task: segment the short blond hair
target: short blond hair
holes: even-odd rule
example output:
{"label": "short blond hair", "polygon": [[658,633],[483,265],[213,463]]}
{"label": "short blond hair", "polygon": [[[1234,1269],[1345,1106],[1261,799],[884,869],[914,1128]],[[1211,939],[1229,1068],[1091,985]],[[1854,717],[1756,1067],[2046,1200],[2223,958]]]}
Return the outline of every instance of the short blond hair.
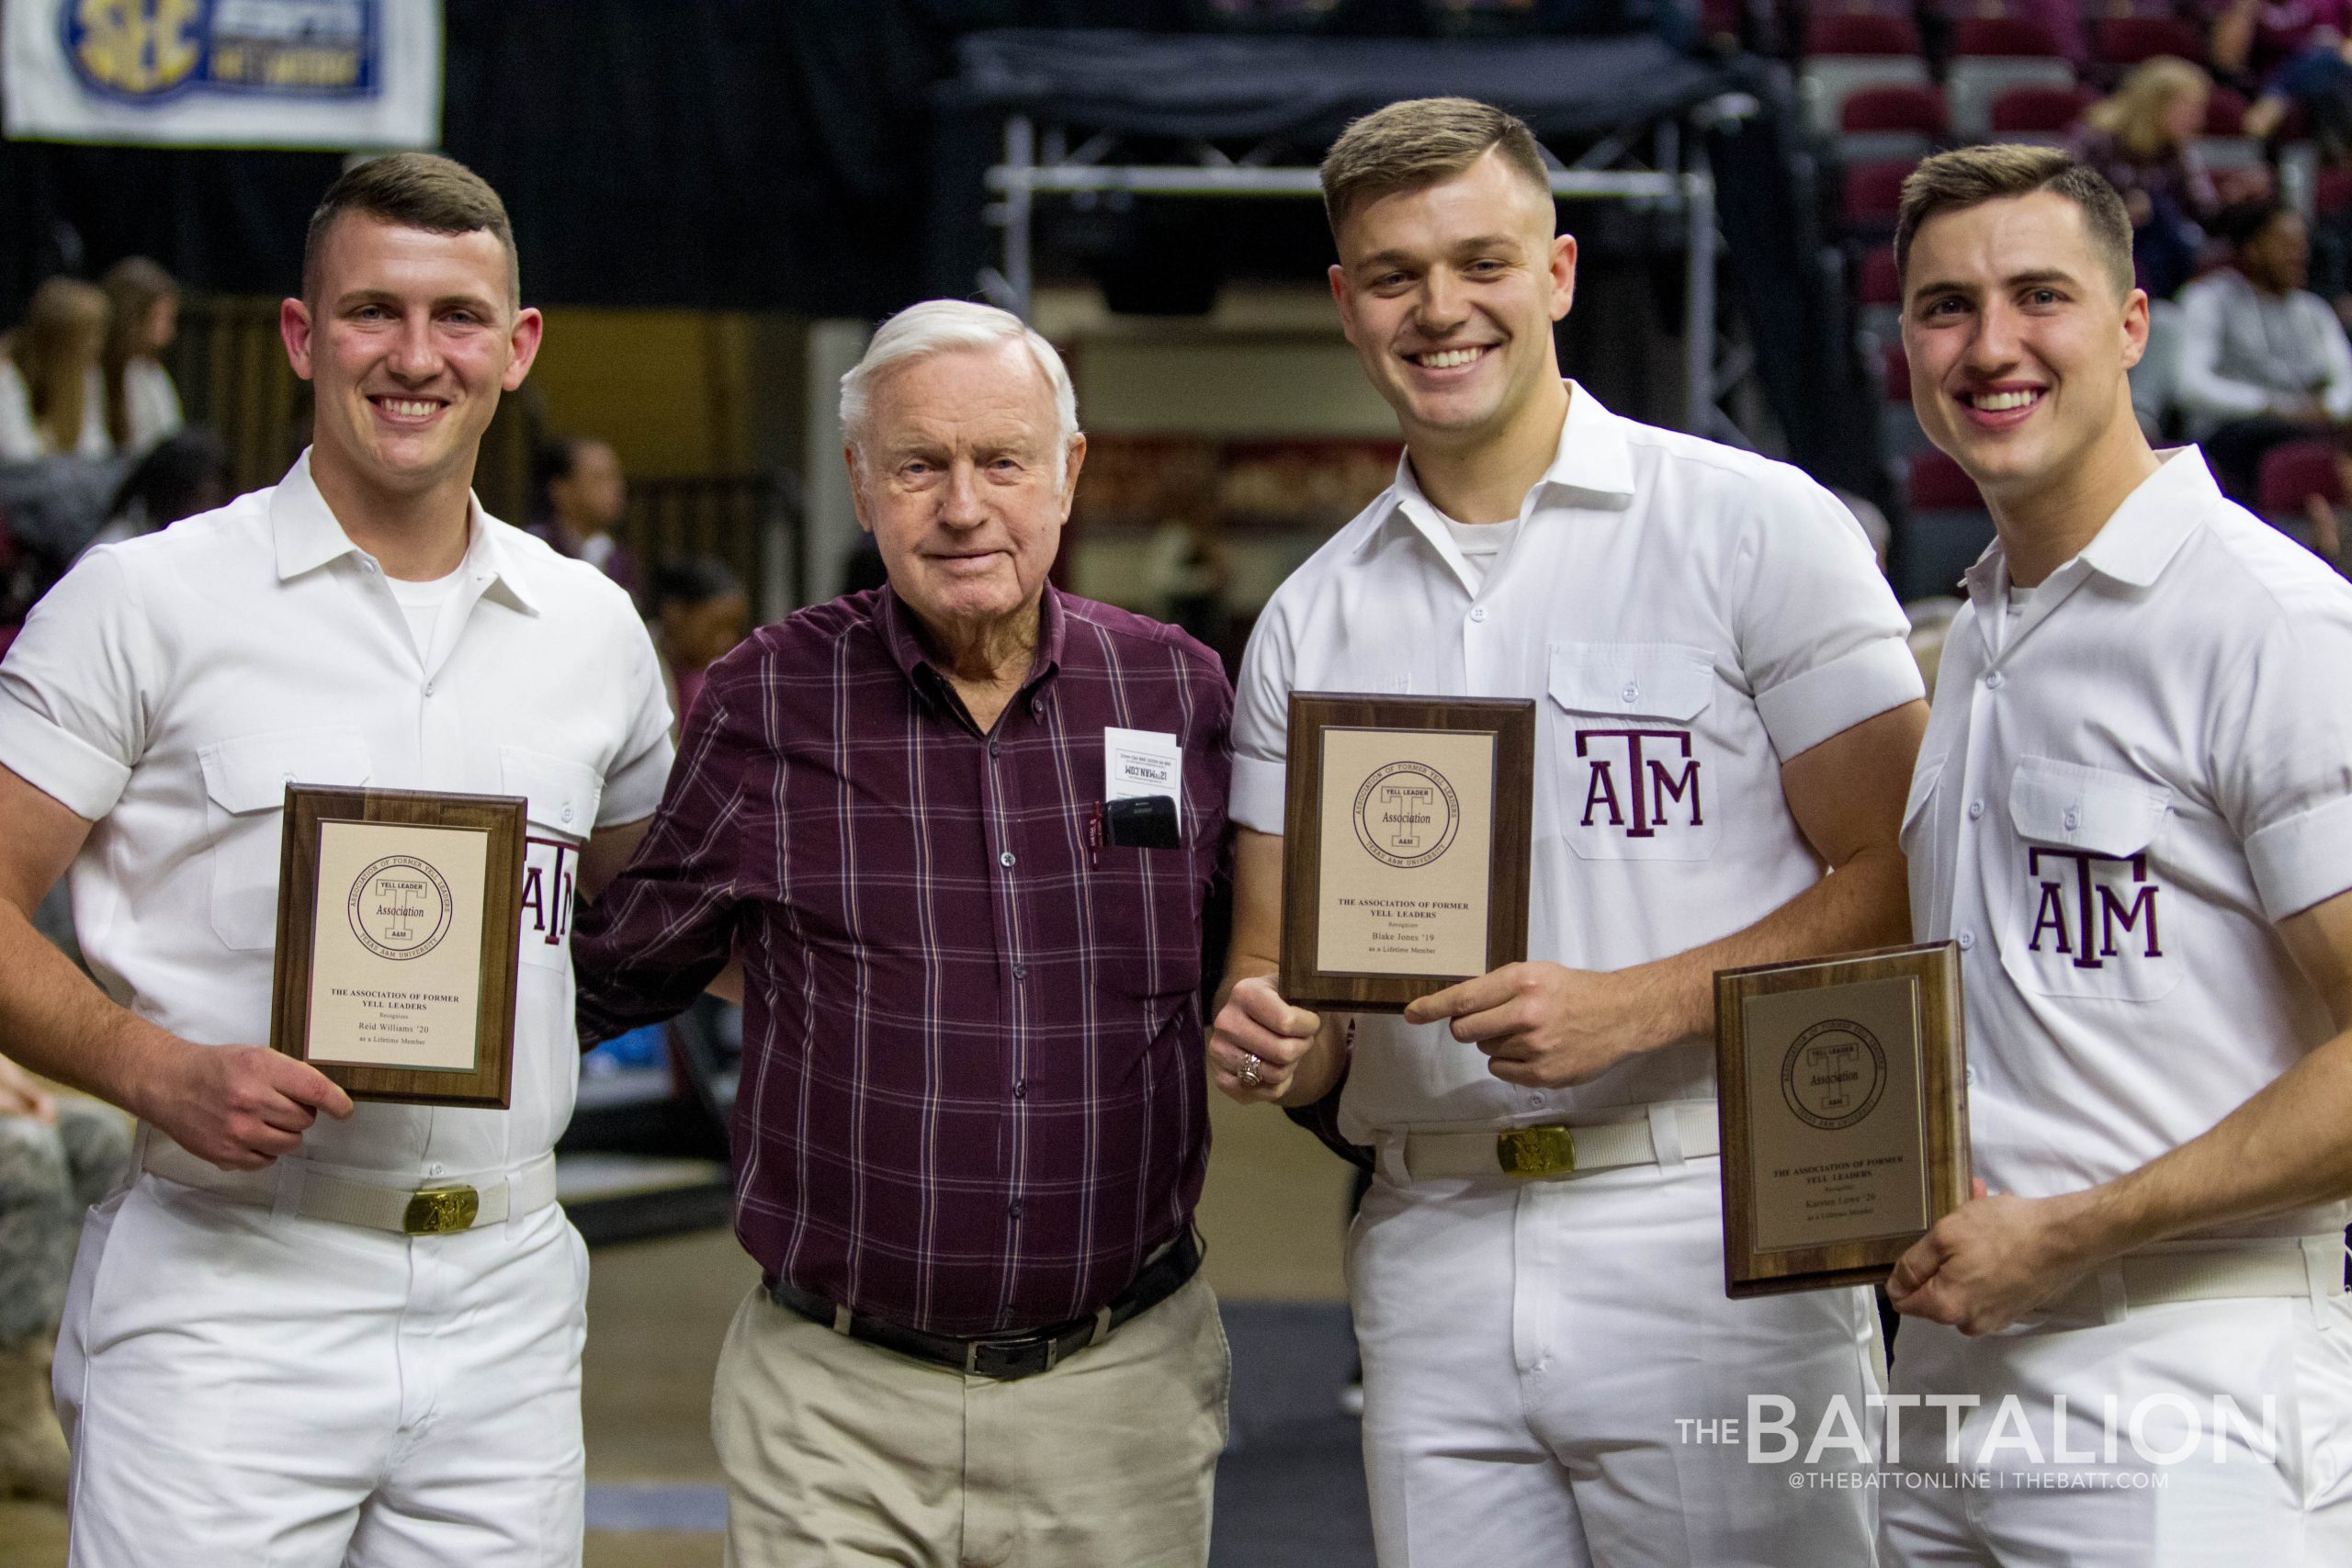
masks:
{"label": "short blond hair", "polygon": [[1899,276],[1907,289],[1907,255],[1920,228],[1934,216],[2048,190],[2075,202],[2082,212],[2094,252],[2106,266],[2120,295],[2128,296],[2134,286],[2132,224],[2121,198],[2103,176],[2057,147],[2020,144],[1992,144],[1966,147],[1935,154],[1922,161],[1902,185],[1894,249]]}
{"label": "short blond hair", "polygon": [[1550,180],[1543,151],[1527,124],[1505,111],[1466,97],[1434,97],[1396,102],[1349,124],[1323,161],[1319,173],[1328,219],[1335,239],[1346,220],[1360,208],[1385,197],[1434,186],[1460,175],[1493,150],[1550,198]]}

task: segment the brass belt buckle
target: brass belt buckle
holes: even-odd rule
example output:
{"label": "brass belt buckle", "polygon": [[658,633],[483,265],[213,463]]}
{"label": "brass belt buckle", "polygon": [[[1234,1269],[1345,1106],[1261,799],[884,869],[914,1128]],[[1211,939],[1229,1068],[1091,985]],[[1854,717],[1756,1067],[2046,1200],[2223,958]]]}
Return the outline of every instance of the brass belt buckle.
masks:
{"label": "brass belt buckle", "polygon": [[1541,1177],[1573,1172],[1577,1166],[1572,1128],[1557,1124],[1512,1128],[1497,1134],[1497,1158],[1503,1173],[1518,1177]]}
{"label": "brass belt buckle", "polygon": [[409,1235],[447,1234],[470,1229],[480,1210],[480,1198],[477,1190],[468,1185],[421,1190],[411,1195],[402,1218],[402,1231]]}

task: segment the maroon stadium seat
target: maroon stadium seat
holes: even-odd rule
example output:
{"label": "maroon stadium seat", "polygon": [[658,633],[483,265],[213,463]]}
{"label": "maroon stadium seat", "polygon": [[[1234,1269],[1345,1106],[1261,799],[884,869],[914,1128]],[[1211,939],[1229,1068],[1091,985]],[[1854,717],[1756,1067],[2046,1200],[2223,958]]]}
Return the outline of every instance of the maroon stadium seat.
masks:
{"label": "maroon stadium seat", "polygon": [[1858,275],[1858,302],[1864,305],[1899,306],[1901,302],[1900,280],[1891,246],[1880,246],[1865,253]]}
{"label": "maroon stadium seat", "polygon": [[2201,65],[2208,59],[2206,36],[2195,23],[2175,17],[2137,17],[2100,20],[2094,28],[2094,59],[2104,65],[2130,66],[2158,56],[2175,56]]}
{"label": "maroon stadium seat", "polygon": [[1983,509],[1984,503],[1975,484],[1955,460],[1940,451],[1932,450],[1915,455],[1910,461],[1909,502],[1914,512],[1953,512]]}
{"label": "maroon stadium seat", "polygon": [[1953,57],[2034,57],[2064,55],[2060,42],[2043,24],[2021,17],[1969,17],[1956,22],[1951,39]]}
{"label": "maroon stadium seat", "polygon": [[2237,137],[2244,133],[2243,120],[2247,106],[2244,96],[2233,89],[2217,85],[2210,94],[2203,134],[2210,137]]}
{"label": "maroon stadium seat", "polygon": [[2007,88],[1994,100],[1990,108],[1990,129],[1997,140],[2005,133],[2064,133],[2071,130],[2096,96],[2085,89],[2028,85]]}
{"label": "maroon stadium seat", "polygon": [[2346,500],[2335,444],[2326,440],[2292,441],[2271,448],[2264,457],[2260,468],[2257,492],[2260,512],[2270,516],[2301,516],[2307,499],[2316,496],[2339,505]]}
{"label": "maroon stadium seat", "polygon": [[1898,214],[1901,183],[1917,164],[1907,159],[1861,163],[1849,167],[1844,174],[1842,212],[1848,225],[1858,229],[1892,231]]}
{"label": "maroon stadium seat", "polygon": [[1933,138],[1946,134],[1948,120],[1942,92],[1934,87],[1891,85],[1860,89],[1845,99],[1840,110],[1841,128],[1848,132],[1913,131]]}
{"label": "maroon stadium seat", "polygon": [[1900,344],[1890,344],[1882,352],[1881,373],[1883,396],[1887,402],[1908,405],[1911,401],[1911,388],[1906,357]]}
{"label": "maroon stadium seat", "polygon": [[1805,51],[1808,55],[1917,55],[1921,50],[1917,28],[1906,18],[1873,14],[1824,13],[1812,17],[1806,31]]}

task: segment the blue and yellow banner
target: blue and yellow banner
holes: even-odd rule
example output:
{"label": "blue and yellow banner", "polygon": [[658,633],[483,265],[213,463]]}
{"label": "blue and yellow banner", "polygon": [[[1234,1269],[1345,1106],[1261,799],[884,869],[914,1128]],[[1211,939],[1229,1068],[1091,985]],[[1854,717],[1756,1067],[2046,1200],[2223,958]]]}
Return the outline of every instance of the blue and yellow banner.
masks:
{"label": "blue and yellow banner", "polygon": [[442,18],[439,0],[0,0],[5,6],[5,105],[9,138],[152,144],[368,149],[433,146],[438,141],[442,76]]}

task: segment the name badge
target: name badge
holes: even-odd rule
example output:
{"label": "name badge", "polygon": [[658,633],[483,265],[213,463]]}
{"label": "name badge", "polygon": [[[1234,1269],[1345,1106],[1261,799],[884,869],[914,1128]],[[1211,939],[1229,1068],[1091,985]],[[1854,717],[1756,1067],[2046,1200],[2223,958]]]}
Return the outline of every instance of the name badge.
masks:
{"label": "name badge", "polygon": [[1140,848],[1176,848],[1182,844],[1179,828],[1182,773],[1182,750],[1174,734],[1111,728],[1103,731],[1105,823],[1107,840],[1115,845]]}

